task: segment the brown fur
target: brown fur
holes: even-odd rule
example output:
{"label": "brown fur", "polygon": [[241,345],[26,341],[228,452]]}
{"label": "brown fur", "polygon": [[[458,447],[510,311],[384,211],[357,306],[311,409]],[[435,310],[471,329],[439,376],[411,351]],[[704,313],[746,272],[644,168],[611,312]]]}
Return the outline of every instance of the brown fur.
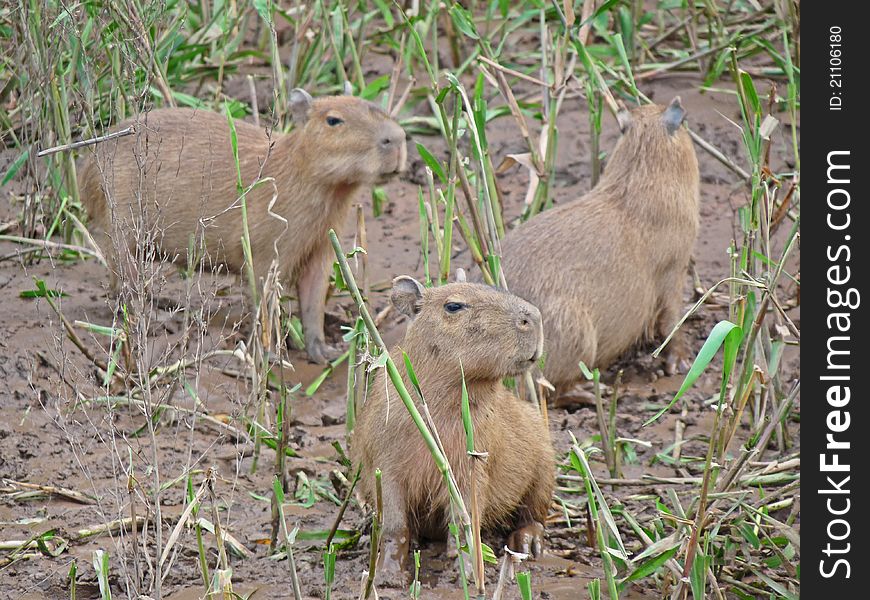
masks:
{"label": "brown fur", "polygon": [[[275,179],[251,190],[246,196],[254,270],[258,280],[264,277],[276,253],[284,286],[297,285],[308,354],[321,362],[329,351],[323,340],[323,311],[332,253],[326,234],[329,228],[341,229],[356,190],[403,170],[406,159],[405,134],[398,124],[374,104],[348,96],[313,98],[297,89],[291,95],[296,126],[288,135],[267,132],[246,122],[235,122],[242,184],[249,187],[258,177]],[[227,117],[207,111],[163,109],[146,113],[138,122],[136,134],[100,145],[95,153],[85,159],[79,175],[80,193],[93,225],[104,232],[96,237],[110,266],[113,292],[119,292],[119,272],[136,275],[131,257],[144,230],[165,260],[186,264],[191,236],[195,237],[196,254],[239,274],[245,265],[241,242],[243,228]],[[327,118],[339,118],[344,122],[330,126]],[[272,211],[288,222],[267,213],[274,196]]]}
{"label": "brown fur", "polygon": [[[473,465],[466,452],[466,440],[461,418],[461,362],[466,378],[473,422],[476,450],[488,452],[486,463],[478,467],[478,487],[483,529],[513,527],[518,531],[537,523],[536,555],[540,552],[540,526],[546,517],[554,486],[554,454],[546,425],[537,407],[518,398],[501,383],[505,377],[516,376],[528,369],[542,350],[542,334],[539,310],[516,296],[478,284],[456,283],[426,290],[408,277],[395,280],[392,299],[398,310],[414,315],[404,338],[392,352],[407,387],[413,391],[401,358],[403,349],[409,355],[442,444],[467,507]],[[444,537],[447,532],[449,501],[448,490],[422,438],[397,394],[387,387],[383,370],[378,376],[359,415],[351,446],[354,463],[362,466],[359,491],[371,503],[375,497],[374,469],[382,469],[385,558],[402,564],[407,554],[407,542],[415,536]],[[444,306],[449,303],[462,303],[466,307],[451,315]],[[529,540],[514,543],[529,552]]]}
{"label": "brown fur", "polygon": [[[582,198],[541,213],[505,237],[503,245],[503,263],[510,290],[538,306],[543,314],[546,345],[545,376],[555,385],[569,384],[580,378],[579,361],[602,369],[636,343],[667,335],[680,317],[686,272],[697,233],[699,216],[699,169],[691,138],[681,123],[685,113],[677,97],[668,108],[655,105],[644,106],[622,116],[628,123],[607,164],[605,173],[597,186]],[[675,371],[677,361],[685,358],[684,340],[673,339],[667,369]],[[672,132],[665,126],[668,117]]]}

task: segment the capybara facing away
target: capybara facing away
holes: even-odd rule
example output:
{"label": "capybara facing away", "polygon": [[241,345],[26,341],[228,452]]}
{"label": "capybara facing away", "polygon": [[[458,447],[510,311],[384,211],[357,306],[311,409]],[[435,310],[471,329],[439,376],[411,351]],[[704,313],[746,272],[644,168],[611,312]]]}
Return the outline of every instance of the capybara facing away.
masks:
{"label": "capybara facing away", "polygon": [[[332,253],[327,234],[329,228],[341,229],[356,190],[393,176],[405,168],[406,159],[406,134],[379,106],[350,96],[312,98],[306,91],[296,88],[289,97],[295,128],[288,134],[271,133],[242,121],[235,123],[241,180],[245,189],[259,179],[268,179],[246,193],[253,270],[259,282],[276,257],[283,285],[296,285],[308,356],[321,363],[335,353],[323,340],[324,305]],[[185,109],[159,109],[144,114],[137,123],[137,133],[101,144],[95,152],[85,158],[79,172],[80,195],[94,225],[103,232],[95,236],[110,267],[112,292],[119,293],[120,275],[136,276],[134,252],[144,244],[157,248],[160,258],[186,265],[191,245],[197,258],[224,265],[232,272],[242,273],[245,264],[242,245],[243,225],[230,127],[225,116],[213,112]]]}
{"label": "capybara facing away", "polygon": [[[591,366],[604,368],[636,343],[666,336],[680,318],[685,277],[698,230],[699,212],[699,170],[690,134],[681,126],[686,114],[678,96],[666,107],[651,104],[620,115],[623,132],[596,187],[581,198],[539,214],[507,235],[502,245],[504,270],[510,290],[539,307],[543,316],[546,343],[544,376],[558,388],[580,379],[579,361]],[[685,365],[687,351],[685,339],[678,335],[670,342],[666,368],[670,374]]]}
{"label": "capybara facing away", "polygon": [[[476,471],[482,527],[512,529],[508,542],[513,549],[537,555],[541,554],[543,527],[553,493],[555,460],[548,429],[537,407],[516,397],[503,383],[504,378],[523,374],[541,355],[543,343],[540,311],[529,303],[509,293],[478,284],[461,282],[427,289],[411,277],[395,278],[390,298],[394,306],[412,319],[402,341],[391,351],[408,389],[411,385],[400,352],[408,353],[449,463],[468,507],[472,473]],[[382,572],[389,584],[402,580],[410,542],[414,537],[445,538],[449,519],[449,495],[444,481],[414,423],[396,393],[385,390],[385,373],[381,371],[361,408],[350,445],[354,464],[361,466],[360,493],[374,506],[376,467],[382,470],[383,526]],[[461,364],[469,395],[476,451],[489,453],[485,463],[474,469],[466,452],[466,440],[461,417]]]}

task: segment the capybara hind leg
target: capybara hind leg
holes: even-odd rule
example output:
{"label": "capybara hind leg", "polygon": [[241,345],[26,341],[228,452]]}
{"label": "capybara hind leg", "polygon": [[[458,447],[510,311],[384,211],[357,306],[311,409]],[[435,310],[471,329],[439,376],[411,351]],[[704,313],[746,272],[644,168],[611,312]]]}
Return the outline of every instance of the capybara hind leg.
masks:
{"label": "capybara hind leg", "polygon": [[551,465],[547,465],[546,472],[538,472],[538,478],[530,488],[521,506],[517,511],[514,530],[508,538],[508,545],[512,550],[531,555],[534,559],[539,557],[543,554],[544,540],[544,530],[543,523],[546,519],[552,497],[553,485],[553,476],[551,470]]}

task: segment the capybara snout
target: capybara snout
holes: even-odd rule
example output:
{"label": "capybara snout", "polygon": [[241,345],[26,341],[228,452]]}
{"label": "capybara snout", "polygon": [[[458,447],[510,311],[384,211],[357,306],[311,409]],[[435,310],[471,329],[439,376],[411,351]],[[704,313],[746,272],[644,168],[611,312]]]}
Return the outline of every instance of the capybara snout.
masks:
{"label": "capybara snout", "polygon": [[331,97],[329,103],[305,102],[303,97],[299,99],[299,108],[294,114],[294,120],[304,123],[304,135],[307,142],[303,151],[321,173],[328,173],[332,178],[371,183],[383,182],[405,170],[407,160],[406,137],[405,131],[383,110],[374,104],[352,97]]}

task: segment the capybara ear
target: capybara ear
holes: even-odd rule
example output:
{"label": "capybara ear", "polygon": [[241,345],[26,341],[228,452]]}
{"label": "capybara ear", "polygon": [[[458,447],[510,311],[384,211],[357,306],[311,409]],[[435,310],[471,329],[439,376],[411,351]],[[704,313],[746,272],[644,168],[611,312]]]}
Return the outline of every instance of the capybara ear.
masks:
{"label": "capybara ear", "polygon": [[313,101],[312,96],[302,88],[295,88],[290,92],[289,99],[289,104],[293,121],[300,125],[306,123]]}
{"label": "capybara ear", "polygon": [[681,125],[687,113],[687,111],[682,107],[680,97],[676,96],[670,103],[663,113],[663,122],[669,134],[673,134]]}
{"label": "capybara ear", "polygon": [[456,269],[455,281],[458,282],[463,283],[467,282],[467,278],[465,270],[461,268]]}
{"label": "capybara ear", "polygon": [[392,305],[403,314],[412,318],[419,312],[424,289],[423,285],[413,278],[408,276],[398,276],[393,281],[393,285],[390,297]]}
{"label": "capybara ear", "polygon": [[621,133],[625,133],[632,121],[632,117],[630,112],[622,101],[618,99],[617,104],[618,109],[616,115],[617,122]]}

